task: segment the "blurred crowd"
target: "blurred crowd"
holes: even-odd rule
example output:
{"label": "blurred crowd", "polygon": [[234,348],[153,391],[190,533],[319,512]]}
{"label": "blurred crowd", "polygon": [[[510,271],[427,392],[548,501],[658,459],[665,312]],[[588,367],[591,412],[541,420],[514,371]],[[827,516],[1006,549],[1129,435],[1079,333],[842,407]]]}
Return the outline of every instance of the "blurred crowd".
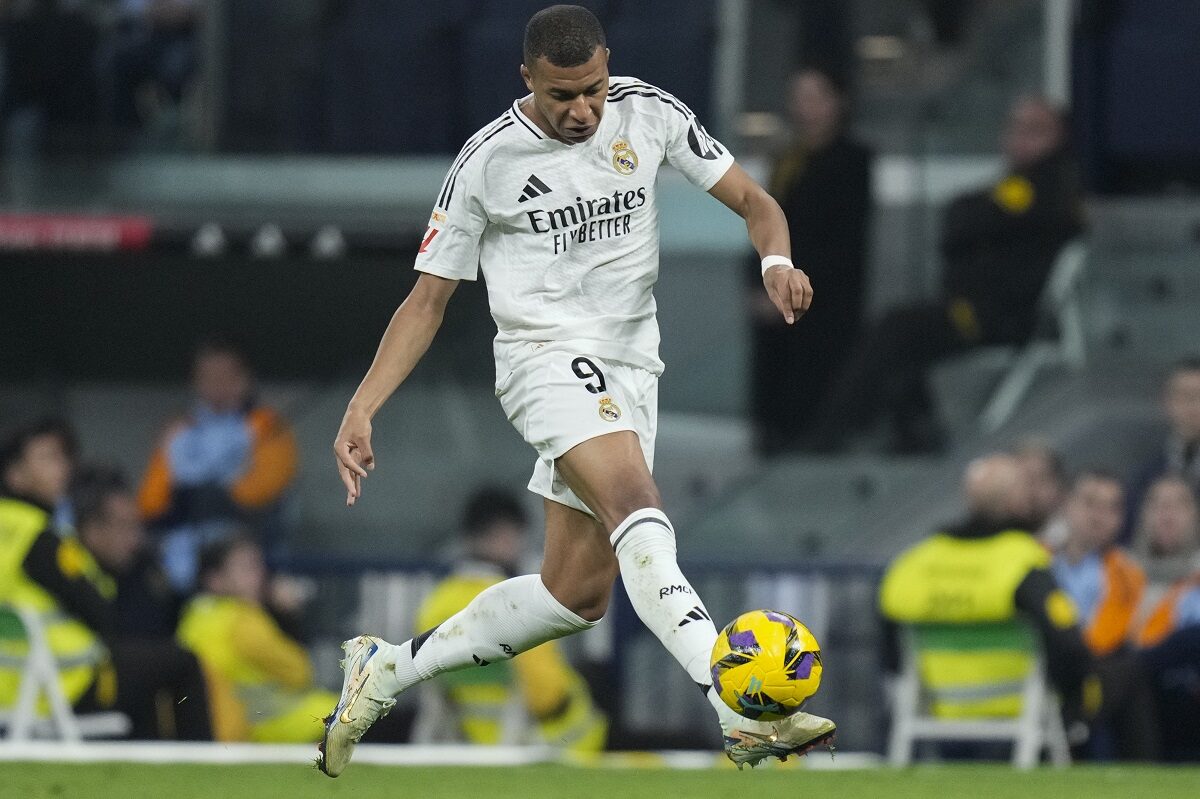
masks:
{"label": "blurred crowd", "polygon": [[[963,480],[968,515],[902,554],[888,569],[881,594],[882,613],[894,625],[970,625],[1023,619],[1039,631],[1049,675],[1062,696],[1075,755],[1093,759],[1200,760],[1200,519],[1197,502],[1200,480],[1200,358],[1177,362],[1165,384],[1163,402],[1171,430],[1156,457],[1146,464],[1123,464],[1124,473],[1088,466],[1069,474],[1059,454],[1044,441],[1027,440],[1009,452],[990,455],[971,463]],[[975,654],[969,670],[978,696],[1004,678],[1006,653]],[[966,701],[938,707],[941,714],[961,718],[983,713],[981,707]],[[945,674],[946,684],[962,688],[962,674]],[[897,637],[892,637],[891,663],[898,667]]]}
{"label": "blurred crowd", "polygon": [[0,118],[5,152],[11,156],[46,151],[89,151],[101,146],[121,146],[140,134],[157,130],[173,137],[183,106],[195,82],[199,58],[198,36],[203,5],[199,0],[5,0],[0,3]]}
{"label": "blurred crowd", "polygon": [[1014,98],[999,140],[1004,168],[992,183],[952,199],[941,213],[941,290],[931,297],[892,302],[882,317],[871,321],[865,311],[868,297],[867,248],[872,200],[872,152],[849,131],[849,96],[841,76],[824,68],[808,67],[793,75],[786,98],[792,133],[775,159],[768,187],[788,217],[793,255],[812,279],[817,298],[803,325],[793,329],[781,322],[764,296],[755,271],[747,268],[753,359],[750,407],[759,451],[767,456],[796,451],[833,453],[864,446],[901,455],[943,452],[949,442],[929,387],[930,368],[946,358],[986,346],[1020,347],[1042,332],[1043,293],[1060,250],[1083,230],[1083,195],[1063,113],[1046,99],[1032,95]]}
{"label": "blurred crowd", "polygon": [[[294,436],[282,414],[257,400],[253,374],[240,351],[216,340],[199,346],[192,367],[193,407],[167,423],[136,487],[115,467],[84,457],[70,424],[51,418],[15,430],[0,448],[0,614],[19,607],[36,612],[60,669],[60,686],[68,701],[81,713],[118,710],[132,721],[132,738],[296,743],[317,741],[338,694],[317,686],[307,646],[311,630],[303,614],[311,593],[304,581],[271,570],[287,538],[286,511],[298,463]],[[417,718],[394,718],[372,729],[370,739],[519,744],[541,741],[586,753],[604,748],[608,725],[585,682],[552,641],[508,662],[423,687]],[[487,488],[471,499],[464,513],[462,541],[450,548],[451,570],[420,606],[417,626],[432,627],[466,605],[479,591],[518,572],[531,548],[528,517],[515,495]],[[15,705],[27,644],[24,636],[0,642],[0,709]]]}
{"label": "blurred crowd", "polygon": [[[14,431],[0,446],[0,605],[33,608],[46,627],[67,699],[81,712],[116,709],[130,717],[135,739],[314,742],[337,696],[318,685],[306,646],[305,585],[271,569],[284,547],[300,454],[285,414],[259,401],[252,368],[236,347],[215,340],[198,347],[192,367],[192,405],[168,421],[136,481],[81,446],[69,422],[52,418]],[[1002,174],[946,204],[941,225],[942,286],[933,296],[896,303],[874,321],[866,312],[873,151],[851,133],[851,97],[842,74],[811,66],[792,75],[785,94],[790,131],[772,158],[769,188],[788,216],[794,256],[813,279],[817,300],[805,324],[789,329],[763,295],[757,268],[745,268],[753,360],[749,406],[760,453],[840,452],[864,446],[896,453],[938,453],[948,444],[927,379],[938,361],[987,345],[1022,346],[1038,334],[1043,296],[1056,256],[1083,228],[1082,195],[1064,114],[1041,96],[1015,97],[999,140]],[[893,634],[906,625],[1025,621],[1036,631],[1079,758],[1200,760],[1200,358],[1175,363],[1162,392],[1170,433],[1151,462],[1071,469],[1048,441],[1031,439],[973,462],[963,478],[967,514],[897,558],[884,577],[879,604]],[[202,5],[198,0],[0,0],[0,115],[6,152],[77,145],[54,138],[104,133],[115,143],[176,124],[196,84]],[[463,740],[478,743],[552,743],[585,752],[605,746],[605,703],[553,642],[506,662],[422,686],[416,726],[379,725],[372,739]],[[488,489],[467,504],[455,563],[418,610],[417,630],[432,627],[517,568],[528,548],[529,521],[517,498]],[[14,704],[20,671],[0,656],[0,709]],[[969,670],[984,689],[995,665],[976,655]],[[929,3],[945,12],[946,39],[957,36],[953,3]],[[899,668],[903,636],[890,635],[889,662]],[[0,655],[19,656],[24,643],[3,639]],[[969,703],[940,710],[961,718],[980,710]]]}
{"label": "blurred crowd", "polygon": [[[252,372],[240,352],[228,343],[210,342],[198,348],[192,368],[193,406],[168,422],[137,486],[113,466],[85,457],[69,422],[46,419],[13,431],[0,448],[0,605],[36,611],[61,671],[60,685],[67,699],[81,712],[119,709],[131,719],[134,738],[312,741],[320,734],[319,718],[332,706],[332,696],[316,689],[304,641],[302,585],[268,573],[263,555],[278,548],[298,455],[292,433],[280,415],[257,400]],[[24,639],[4,642],[10,656],[0,670],[0,708],[13,706],[22,670]]]}

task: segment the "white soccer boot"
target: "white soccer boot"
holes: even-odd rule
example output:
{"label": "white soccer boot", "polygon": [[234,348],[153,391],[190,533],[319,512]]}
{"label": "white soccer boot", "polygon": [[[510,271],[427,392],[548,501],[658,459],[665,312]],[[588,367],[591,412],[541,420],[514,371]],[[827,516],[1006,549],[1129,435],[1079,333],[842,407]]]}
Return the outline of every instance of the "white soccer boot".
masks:
{"label": "white soccer boot", "polygon": [[389,712],[396,702],[395,698],[379,687],[377,675],[382,667],[382,659],[375,659],[381,645],[388,646],[387,642],[373,636],[361,635],[343,643],[342,648],[348,654],[341,664],[345,674],[341,695],[337,706],[325,720],[325,732],[320,748],[316,766],[329,777],[337,777],[350,762],[355,747],[369,727]]}
{"label": "white soccer boot", "polygon": [[753,767],[768,757],[775,757],[782,761],[793,755],[802,756],[812,749],[823,745],[833,749],[831,742],[836,731],[836,725],[831,720],[803,712],[797,712],[779,721],[771,722],[757,721],[738,716],[731,718],[721,713],[726,755],[741,769],[746,763]]}

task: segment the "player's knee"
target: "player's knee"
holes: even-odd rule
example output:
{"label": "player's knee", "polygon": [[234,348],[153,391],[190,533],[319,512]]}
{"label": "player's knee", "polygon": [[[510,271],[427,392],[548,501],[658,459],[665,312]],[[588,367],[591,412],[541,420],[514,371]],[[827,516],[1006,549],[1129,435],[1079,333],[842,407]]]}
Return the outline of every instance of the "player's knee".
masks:
{"label": "player's knee", "polygon": [[637,511],[648,508],[662,509],[661,497],[656,486],[652,483],[645,486],[632,487],[620,493],[601,516],[601,520],[609,531],[613,530],[631,515]]}
{"label": "player's knee", "polygon": [[607,610],[614,582],[619,573],[619,568],[614,558],[612,562],[598,566],[584,579],[576,579],[569,581],[550,581],[543,577],[552,596],[567,609],[589,622],[598,621],[603,617]]}
{"label": "player's knee", "polygon": [[611,583],[605,588],[582,595],[571,609],[574,613],[589,622],[599,621],[606,614],[611,595]]}

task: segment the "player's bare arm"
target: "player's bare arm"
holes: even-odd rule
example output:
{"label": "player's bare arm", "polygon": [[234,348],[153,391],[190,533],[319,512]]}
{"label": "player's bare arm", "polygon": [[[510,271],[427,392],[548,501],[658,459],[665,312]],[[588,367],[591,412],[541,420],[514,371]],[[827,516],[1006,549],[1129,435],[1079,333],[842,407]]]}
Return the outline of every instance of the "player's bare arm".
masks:
{"label": "player's bare arm", "polygon": [[763,281],[771,301],[784,317],[787,323],[791,324],[809,309],[814,292],[806,274],[790,265],[790,240],[786,217],[776,201],[735,162],[720,180],[708,192],[744,219],[753,245],[761,258],[780,256],[780,263],[765,269]]}
{"label": "player's bare arm", "polygon": [[334,450],[338,471],[347,492],[347,505],[352,506],[361,494],[361,481],[374,466],[375,461],[371,444],[371,418],[404,381],[426,352],[442,322],[446,305],[458,285],[458,281],[422,273],[411,292],[394,314],[384,334],[372,364],[350,401],[334,442]]}

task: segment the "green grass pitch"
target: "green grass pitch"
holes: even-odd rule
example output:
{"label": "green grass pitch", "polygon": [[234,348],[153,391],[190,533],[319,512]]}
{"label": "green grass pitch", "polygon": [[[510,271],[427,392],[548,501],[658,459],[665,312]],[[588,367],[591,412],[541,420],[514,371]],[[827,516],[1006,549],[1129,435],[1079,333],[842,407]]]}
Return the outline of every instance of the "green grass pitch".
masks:
{"label": "green grass pitch", "polygon": [[1105,797],[1193,798],[1200,796],[1200,768],[1140,767],[1077,767],[1064,771],[1042,770],[1021,774],[1003,766],[929,766],[906,770],[820,771],[802,769],[677,771],[658,769],[596,769],[549,765],[506,768],[460,767],[456,768],[353,766],[336,781],[301,766],[261,765],[181,765],[0,763],[0,796],[27,799],[89,799],[99,797],[174,799],[308,799],[312,797],[394,797],[494,799],[708,799],[821,796],[833,799],[887,799],[961,797],[972,799],[1101,799]]}

